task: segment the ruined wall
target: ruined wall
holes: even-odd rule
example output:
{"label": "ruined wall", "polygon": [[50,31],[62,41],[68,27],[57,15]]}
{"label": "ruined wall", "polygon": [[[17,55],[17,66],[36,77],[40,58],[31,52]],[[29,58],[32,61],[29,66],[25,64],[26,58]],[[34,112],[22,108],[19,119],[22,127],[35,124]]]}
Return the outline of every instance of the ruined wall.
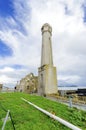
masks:
{"label": "ruined wall", "polygon": [[29,74],[20,80],[20,82],[16,87],[16,91],[20,92],[31,93],[36,93],[37,91],[38,81],[38,77],[33,75],[33,73],[31,73]]}
{"label": "ruined wall", "polygon": [[0,84],[0,91],[2,91],[3,85],[4,84]]}

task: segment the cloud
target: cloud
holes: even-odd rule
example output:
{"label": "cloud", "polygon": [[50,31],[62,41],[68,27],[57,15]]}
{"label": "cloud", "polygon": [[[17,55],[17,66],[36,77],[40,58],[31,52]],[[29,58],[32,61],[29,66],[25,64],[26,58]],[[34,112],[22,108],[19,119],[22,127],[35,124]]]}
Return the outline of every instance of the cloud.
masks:
{"label": "cloud", "polygon": [[69,84],[74,84],[79,82],[80,78],[78,75],[75,75],[71,76],[73,75],[69,75],[67,76],[63,77],[65,76],[59,76],[58,80],[60,80],[61,82],[61,80]]}
{"label": "cloud", "polygon": [[4,67],[6,68],[0,69],[0,73],[3,72],[1,73],[6,72],[13,72],[14,70],[15,69],[8,67]]}
{"label": "cloud", "polygon": [[[39,1],[31,0],[25,0],[23,3],[23,0],[14,0],[12,5],[14,10],[13,16],[11,16],[4,18],[0,17],[0,39],[8,46],[12,49],[13,53],[14,54],[10,57],[6,57],[4,62],[4,58],[0,58],[0,63],[1,65],[7,67],[2,70],[5,77],[6,75],[5,79],[9,77],[9,75],[13,77],[15,81],[19,80],[20,78],[26,74],[31,71],[37,74],[37,70],[40,65],[41,57],[41,47],[42,43],[41,28],[42,25],[47,22],[51,25],[53,30],[52,35],[52,42],[53,50],[54,64],[57,68],[57,70],[58,80],[60,76],[63,81],[63,78],[66,82],[74,83],[72,84],[86,85],[86,82],[82,83],[85,76],[86,70],[86,65],[85,61],[86,57],[86,47],[85,43],[86,39],[85,34],[86,36],[86,27],[84,19],[84,10],[82,5],[86,4],[84,0],[70,0],[72,1],[66,0],[37,0]],[[27,69],[23,68],[20,70],[10,72],[10,69],[8,69],[10,74],[4,73],[4,71],[8,66],[15,65],[13,64],[18,64],[23,66],[27,66]],[[13,75],[18,75],[18,77],[17,77]],[[67,80],[69,76],[69,80],[67,81],[66,78]],[[17,69],[11,68],[12,69],[16,70]],[[0,74],[0,76],[4,76],[2,75]]]}
{"label": "cloud", "polygon": [[[3,83],[6,88],[6,86],[10,87],[14,87],[17,83],[17,81],[18,81],[22,78],[24,77],[29,73],[31,72],[27,70],[29,69],[25,67],[21,68],[11,67],[4,67],[0,69],[0,83]],[[31,67],[31,69],[32,69],[32,68]]]}
{"label": "cloud", "polygon": [[1,82],[6,84],[11,83],[13,83],[13,79],[8,77],[9,76],[3,75],[0,77],[0,80]]}

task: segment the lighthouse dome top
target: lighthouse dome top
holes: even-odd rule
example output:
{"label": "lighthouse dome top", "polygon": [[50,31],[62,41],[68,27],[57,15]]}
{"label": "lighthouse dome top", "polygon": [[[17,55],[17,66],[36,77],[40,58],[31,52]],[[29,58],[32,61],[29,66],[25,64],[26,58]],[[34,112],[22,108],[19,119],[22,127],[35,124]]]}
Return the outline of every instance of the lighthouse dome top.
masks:
{"label": "lighthouse dome top", "polygon": [[47,31],[51,33],[52,33],[52,27],[47,23],[45,23],[42,27],[41,29],[42,33],[46,32]]}

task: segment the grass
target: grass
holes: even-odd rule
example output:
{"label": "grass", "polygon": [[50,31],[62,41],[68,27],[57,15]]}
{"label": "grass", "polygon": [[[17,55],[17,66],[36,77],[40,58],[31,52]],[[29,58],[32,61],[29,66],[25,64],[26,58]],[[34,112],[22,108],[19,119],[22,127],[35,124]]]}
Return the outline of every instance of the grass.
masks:
{"label": "grass", "polygon": [[[10,110],[14,123],[16,130],[70,130],[70,129],[51,118],[50,118],[36,109],[32,106],[28,104],[21,100],[21,96],[22,97],[44,109],[52,113],[53,113],[58,116],[79,127],[83,130],[86,130],[86,112],[84,111],[78,110],[74,108],[70,108],[67,106],[63,104],[52,101],[47,99],[43,97],[32,95],[21,93],[1,93],[0,96],[0,104],[1,102],[0,109],[0,128],[2,127],[3,123],[2,119],[6,116],[6,112],[2,109],[1,105],[5,107],[5,109]],[[9,119],[6,124],[5,130],[11,130],[13,129],[11,121]]]}

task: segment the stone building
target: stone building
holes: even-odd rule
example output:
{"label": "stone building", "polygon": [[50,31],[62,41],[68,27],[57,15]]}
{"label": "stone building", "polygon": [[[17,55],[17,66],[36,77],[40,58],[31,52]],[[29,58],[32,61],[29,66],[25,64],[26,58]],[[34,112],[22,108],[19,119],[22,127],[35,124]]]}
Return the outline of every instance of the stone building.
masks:
{"label": "stone building", "polygon": [[41,61],[41,65],[38,69],[38,94],[41,95],[56,94],[57,92],[57,79],[56,68],[53,64],[52,48],[52,42],[51,38],[52,34],[52,30],[51,26],[47,23],[45,23],[42,27],[41,29],[42,33],[42,46]]}
{"label": "stone building", "polygon": [[15,88],[15,91],[29,93],[36,93],[37,91],[38,81],[38,77],[33,75],[33,73],[31,73],[29,74],[20,80],[20,83],[17,84]]}
{"label": "stone building", "polygon": [[3,85],[4,84],[0,84],[0,91],[2,91]]}

